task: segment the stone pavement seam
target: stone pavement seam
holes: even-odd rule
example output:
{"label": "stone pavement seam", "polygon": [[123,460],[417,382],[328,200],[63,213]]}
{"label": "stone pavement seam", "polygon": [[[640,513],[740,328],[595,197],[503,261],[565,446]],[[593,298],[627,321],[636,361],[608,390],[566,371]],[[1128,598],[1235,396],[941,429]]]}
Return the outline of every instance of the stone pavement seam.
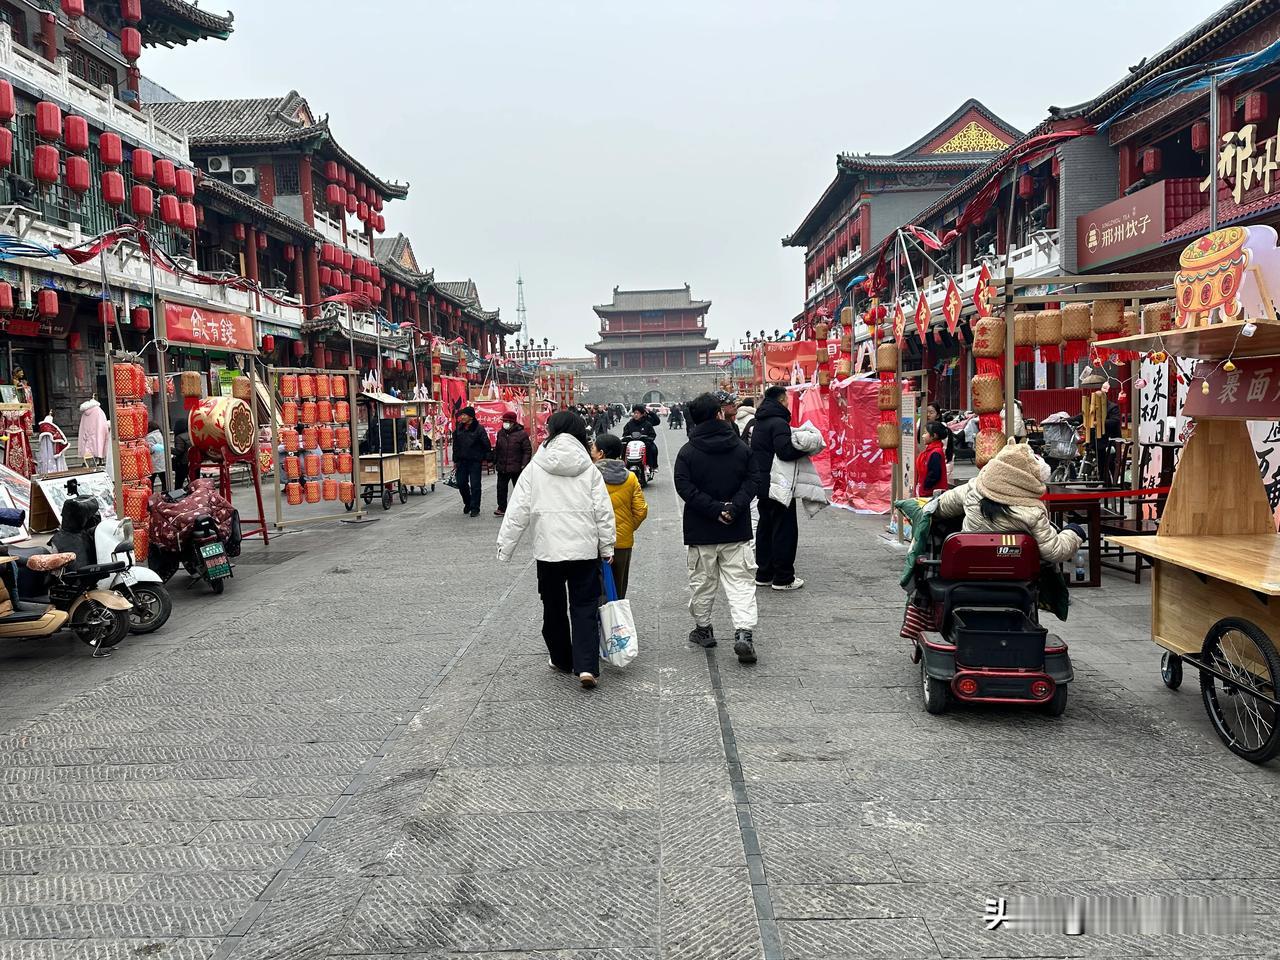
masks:
{"label": "stone pavement seam", "polygon": [[318,842],[346,808],[414,718],[427,704],[431,696],[456,666],[461,663],[492,620],[521,582],[521,577],[534,562],[531,558],[512,580],[508,587],[446,664],[434,674],[428,686],[407,704],[401,720],[397,721],[324,815],[298,844],[284,863],[233,927],[212,955],[209,960],[228,960],[243,942],[256,922],[269,908],[279,892],[292,877]]}
{"label": "stone pavement seam", "polygon": [[754,904],[762,943],[764,960],[783,960],[780,932],[776,922],[772,898],[751,810],[751,804],[739,760],[733,724],[726,703],[718,664],[713,649],[706,648],[705,653],[716,703],[722,740],[738,819],[739,830],[747,862]]}

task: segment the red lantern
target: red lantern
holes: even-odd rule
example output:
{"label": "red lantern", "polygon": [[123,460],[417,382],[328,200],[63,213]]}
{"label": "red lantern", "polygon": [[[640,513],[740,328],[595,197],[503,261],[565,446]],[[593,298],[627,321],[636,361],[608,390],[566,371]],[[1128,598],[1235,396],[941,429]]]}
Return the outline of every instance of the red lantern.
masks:
{"label": "red lantern", "polygon": [[163,223],[169,226],[177,226],[181,224],[180,202],[176,196],[170,194],[166,194],[160,197],[160,217]]}
{"label": "red lantern", "polygon": [[283,250],[283,255],[286,262],[292,263],[296,258],[296,247],[292,244],[285,244]]}
{"label": "red lantern", "polygon": [[371,278],[375,284],[381,284],[382,280],[382,276],[380,268],[375,264],[370,264]]}
{"label": "red lantern", "polygon": [[341,250],[342,268],[349,273],[352,271],[355,261],[354,256],[351,251],[347,250]]}
{"label": "red lantern", "polygon": [[1034,181],[1033,176],[1029,173],[1024,173],[1018,178],[1017,189],[1018,196],[1024,200],[1028,200],[1033,196],[1034,190]]}
{"label": "red lantern", "polygon": [[384,208],[384,200],[382,196],[375,194],[373,202],[374,211],[381,212]]}
{"label": "red lantern", "polygon": [[293,357],[296,359],[300,359],[304,357],[305,353],[305,344],[301,341],[293,341],[291,348]]}
{"label": "red lantern", "polygon": [[114,327],[116,323],[117,319],[115,304],[109,300],[100,300],[97,309],[99,324],[108,327]]}
{"label": "red lantern", "polygon": [[133,327],[140,332],[146,332],[150,330],[151,326],[151,312],[149,308],[139,306],[134,308],[131,312],[131,322]]}
{"label": "red lantern", "polygon": [[195,179],[193,171],[185,168],[181,168],[176,171],[175,178],[175,191],[179,197],[185,200],[190,200],[194,198],[195,194]]}
{"label": "red lantern", "polygon": [[363,202],[367,202],[369,198],[368,185],[363,182],[358,182],[356,190],[358,199]]}
{"label": "red lantern", "polygon": [[51,289],[41,289],[37,296],[37,310],[40,316],[47,319],[58,316],[60,309],[58,291]]}
{"label": "red lantern", "polygon": [[159,190],[172,191],[176,189],[176,167],[172,161],[165,159],[160,159],[155,161],[154,172],[156,185]]}
{"label": "red lantern", "polygon": [[331,183],[339,180],[339,168],[337,162],[331,160],[324,163],[324,178]]}
{"label": "red lantern", "polygon": [[357,214],[358,219],[364,222],[368,222],[370,215],[370,210],[366,202],[361,201],[358,205]]}
{"label": "red lantern", "polygon": [[46,140],[55,141],[62,139],[63,125],[63,117],[61,109],[57,104],[46,101],[42,101],[36,105],[36,131],[39,137]]}
{"label": "red lantern", "polygon": [[88,150],[90,141],[89,129],[87,120],[81,116],[73,115],[66,118],[64,126],[64,132],[65,144],[68,150],[74,153],[83,153]]}
{"label": "red lantern", "polygon": [[36,147],[34,153],[34,174],[37,181],[46,185],[56,183],[59,177],[59,165],[60,161],[58,149],[54,146],[49,144],[41,144]]}
{"label": "red lantern", "polygon": [[1157,174],[1160,171],[1162,163],[1162,154],[1160,149],[1155,147],[1151,147],[1142,151],[1141,156],[1141,168],[1144,176],[1149,176]]}
{"label": "red lantern", "polygon": [[263,352],[270,353],[274,351],[275,347],[274,335],[267,334],[262,337],[261,342],[261,349]]}
{"label": "red lantern", "polygon": [[385,217],[381,214],[379,214],[376,219],[376,223],[375,230],[380,233],[386,233],[386,222]]}
{"label": "red lantern", "polygon": [[125,183],[122,174],[116,171],[105,171],[101,177],[101,190],[104,202],[111,206],[121,207],[125,201]]}
{"label": "red lantern", "polygon": [[155,160],[151,151],[138,149],[133,151],[131,157],[132,172],[135,179],[142,182],[150,182],[155,174]]}
{"label": "red lantern", "polygon": [[69,351],[78,351],[81,347],[82,338],[79,332],[70,332],[67,337],[67,346]]}
{"label": "red lantern", "polygon": [[131,209],[134,216],[140,220],[152,216],[154,209],[154,194],[151,188],[143,185],[135,185],[132,190],[131,197]]}
{"label": "red lantern", "polygon": [[240,243],[244,243],[247,236],[247,229],[245,223],[235,223],[233,226],[233,236],[234,240]]}
{"label": "red lantern", "polygon": [[1199,120],[1194,123],[1191,128],[1191,144],[1194,152],[1204,152],[1209,148],[1210,130],[1210,126],[1208,120]]}
{"label": "red lantern", "polygon": [[12,130],[7,127],[0,127],[0,168],[8,168],[12,165],[13,157],[13,135]]}
{"label": "red lantern", "polygon": [[62,0],[61,5],[62,10],[70,19],[75,20],[85,15],[84,0]]}
{"label": "red lantern", "polygon": [[260,230],[257,234],[257,246],[259,250],[266,250],[268,245],[268,238],[266,234]]}
{"label": "red lantern", "polygon": [[110,132],[101,134],[99,141],[99,156],[102,163],[107,166],[113,167],[120,166],[123,162],[123,145],[119,135]]}
{"label": "red lantern", "polygon": [[1267,93],[1256,89],[1245,97],[1244,110],[1245,123],[1258,123],[1266,119],[1268,108]]}
{"label": "red lantern", "polygon": [[8,123],[12,121],[17,113],[15,93],[11,82],[7,80],[0,80],[0,123]]}
{"label": "red lantern", "polygon": [[327,266],[320,266],[318,272],[319,283],[321,287],[329,287],[332,283],[332,269]]}
{"label": "red lantern", "polygon": [[338,208],[344,206],[345,202],[345,191],[343,187],[337,184],[329,184],[326,190],[326,200],[329,207]]}
{"label": "red lantern", "polygon": [[142,16],[141,7],[141,0],[121,0],[120,6],[121,12],[121,18],[128,23],[136,23],[140,21]]}
{"label": "red lantern", "polygon": [[179,208],[179,223],[182,230],[186,232],[192,232],[196,230],[198,225],[197,220],[196,208],[194,204],[189,202],[182,202]]}
{"label": "red lantern", "polygon": [[0,282],[0,313],[8,314],[14,309],[14,298],[12,285],[6,282]]}
{"label": "red lantern", "polygon": [[121,31],[120,40],[121,53],[125,59],[132,62],[139,59],[142,51],[142,37],[140,31],[136,28],[131,26],[125,28]]}
{"label": "red lantern", "polygon": [[349,192],[355,192],[357,183],[354,172],[347,171],[346,176],[346,187]]}
{"label": "red lantern", "polygon": [[88,158],[81,156],[73,156],[66,159],[66,181],[68,188],[79,195],[83,195],[89,191],[91,184],[91,172]]}
{"label": "red lantern", "polygon": [[345,198],[345,207],[348,214],[355,214],[358,210],[358,201],[354,193],[348,192]]}

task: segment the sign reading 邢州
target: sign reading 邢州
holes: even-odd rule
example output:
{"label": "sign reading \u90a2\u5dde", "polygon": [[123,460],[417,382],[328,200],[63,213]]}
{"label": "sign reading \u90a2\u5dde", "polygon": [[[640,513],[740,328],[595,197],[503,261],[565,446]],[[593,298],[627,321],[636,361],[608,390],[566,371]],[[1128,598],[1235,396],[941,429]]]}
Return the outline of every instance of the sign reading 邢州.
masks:
{"label": "sign reading \u90a2\u5dde", "polygon": [[1156,183],[1077,218],[1077,267],[1083,270],[1145,251],[1160,244],[1165,230],[1165,188],[1163,183]]}

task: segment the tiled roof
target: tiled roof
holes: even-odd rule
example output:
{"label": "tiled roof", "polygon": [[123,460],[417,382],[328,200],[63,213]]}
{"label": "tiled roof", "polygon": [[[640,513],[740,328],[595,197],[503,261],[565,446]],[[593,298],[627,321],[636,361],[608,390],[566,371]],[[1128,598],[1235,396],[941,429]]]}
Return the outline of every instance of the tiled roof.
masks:
{"label": "tiled roof", "polygon": [[711,307],[711,301],[696,301],[692,299],[690,286],[687,284],[682,288],[625,291],[615,287],[613,291],[613,300],[611,304],[597,305],[592,308],[597,314],[636,311],[693,309],[705,312]]}
{"label": "tiled roof", "polygon": [[[500,323],[500,310],[487,310],[482,307],[477,287],[472,279],[464,281],[435,281],[432,285],[438,291],[463,306],[474,317],[488,323]],[[514,333],[516,328],[508,329]]]}
{"label": "tiled roof", "polygon": [[256,146],[275,147],[290,145],[315,144],[321,152],[347,166],[390,198],[402,198],[408,195],[409,185],[383,180],[342,148],[333,135],[327,117],[316,119],[305,98],[295,90],[282,97],[246,99],[193,101],[149,104],[147,108],[165,126],[187,132],[193,152],[207,154],[222,150],[242,149]]}
{"label": "tiled roof", "polygon": [[237,207],[256,222],[273,225],[291,237],[301,237],[320,243],[324,238],[316,231],[300,221],[262,202],[257,198],[225,182],[207,176],[201,177],[197,185],[198,192]]}
{"label": "tiled roof", "polygon": [[[1003,132],[1009,141],[1021,139],[1023,134],[995,114],[980,101],[975,98],[970,98],[963,103],[949,116],[920,138],[914,143],[893,155],[897,158],[910,157],[939,137],[968,112],[975,111],[997,129]],[[975,156],[987,156],[990,154],[978,154]]]}
{"label": "tiled roof", "polygon": [[943,169],[970,170],[980,165],[995,155],[991,153],[951,153],[938,155],[902,158],[894,156],[868,155],[842,155],[837,159],[840,169],[849,171],[886,172]]}
{"label": "tiled roof", "polygon": [[594,353],[643,349],[676,349],[693,347],[713,349],[719,344],[719,340],[702,336],[690,336],[663,340],[640,337],[632,339],[609,339],[586,345],[587,350]]}
{"label": "tiled roof", "polygon": [[[232,33],[234,17],[229,12],[224,15],[215,14],[185,0],[142,0],[142,20],[139,26],[145,42],[150,45],[171,46],[205,38],[226,39]],[[89,11],[111,28],[118,29],[124,26],[118,0],[95,0]]]}

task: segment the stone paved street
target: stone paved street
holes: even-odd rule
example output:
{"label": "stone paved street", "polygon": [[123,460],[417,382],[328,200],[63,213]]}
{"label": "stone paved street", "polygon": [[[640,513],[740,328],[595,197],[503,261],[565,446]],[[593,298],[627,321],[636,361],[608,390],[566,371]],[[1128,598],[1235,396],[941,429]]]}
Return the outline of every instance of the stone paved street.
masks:
{"label": "stone paved street", "polygon": [[[1078,674],[1064,718],[994,708],[926,716],[899,626],[901,554],[878,537],[884,520],[831,512],[801,523],[803,592],[761,595],[760,664],[741,668],[727,643],[707,653],[689,646],[678,505],[670,484],[670,446],[636,548],[631,587],[643,642],[641,659],[590,693],[547,668],[528,544],[509,567],[495,562],[492,481],[480,520],[463,517],[455,491],[443,486],[367,526],[293,533],[264,551],[252,547],[223,598],[180,593],[174,620],[158,637],[132,639],[110,660],[94,662],[80,645],[0,646],[0,959],[166,958],[471,957],[493,960],[575,960],[926,957],[1280,956],[1280,864],[1274,830],[1280,766],[1254,767],[1232,756],[1212,734],[1193,679],[1175,694],[1162,687],[1148,631],[1147,591],[1109,573],[1103,591],[1081,591],[1066,629]],[[1231,937],[1035,936],[984,928],[986,897],[1091,894],[1247,895],[1257,913],[1250,933]]]}

